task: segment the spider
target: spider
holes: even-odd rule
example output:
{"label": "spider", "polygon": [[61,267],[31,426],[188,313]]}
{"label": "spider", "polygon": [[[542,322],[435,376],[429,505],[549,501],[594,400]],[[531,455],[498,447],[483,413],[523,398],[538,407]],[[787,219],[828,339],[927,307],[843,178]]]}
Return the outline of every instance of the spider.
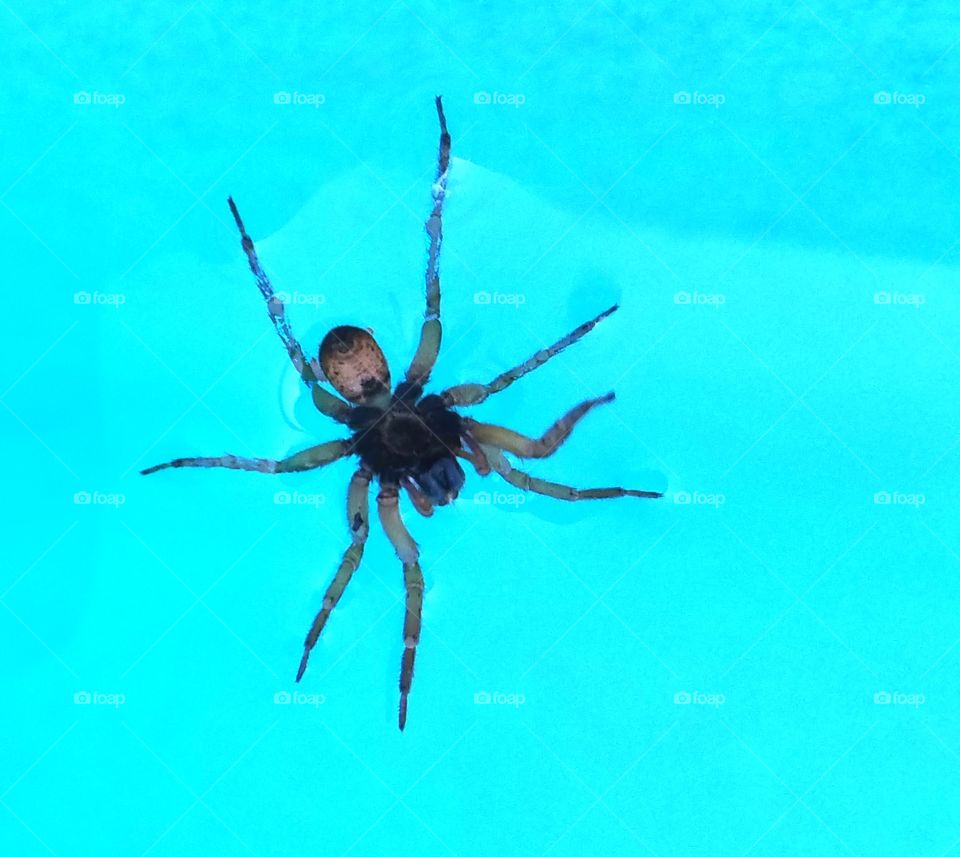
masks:
{"label": "spider", "polygon": [[[455,408],[482,403],[577,341],[618,308],[615,304],[542,351],[486,383],[461,383],[437,394],[423,395],[438,356],[441,340],[439,259],[442,241],[442,211],[446,193],[451,144],[441,98],[434,99],[440,127],[437,175],[432,191],[433,209],[425,225],[430,242],[425,276],[426,308],[418,346],[404,377],[391,392],[391,376],[385,356],[369,331],[349,325],[335,327],[322,339],[317,359],[307,360],[286,319],[284,303],[276,296],[232,198],[227,199],[247,258],[278,335],[319,412],[349,428],[350,437],[313,446],[281,460],[235,456],[179,458],[144,469],[142,475],[179,467],[219,467],[273,474],[316,469],[347,456],[358,455],[360,464],[350,480],[347,495],[347,519],[351,540],[306,637],[296,680],[302,679],[313,647],[361,561],[369,529],[368,498],[371,480],[378,479],[377,509],[381,524],[402,563],[406,601],[400,674],[399,729],[404,730],[420,632],[424,584],[417,545],[401,519],[398,503],[401,488],[421,515],[429,517],[435,508],[455,500],[466,479],[458,458],[469,462],[480,477],[494,471],[515,487],[567,501],[620,497],[660,498],[663,493],[614,487],[579,489],[535,477],[513,467],[503,453],[522,458],[544,458],[554,453],[578,423],[595,406],[613,401],[613,392],[580,403],[555,422],[540,438],[527,437],[507,428],[461,416]],[[330,384],[339,397],[322,385]]]}

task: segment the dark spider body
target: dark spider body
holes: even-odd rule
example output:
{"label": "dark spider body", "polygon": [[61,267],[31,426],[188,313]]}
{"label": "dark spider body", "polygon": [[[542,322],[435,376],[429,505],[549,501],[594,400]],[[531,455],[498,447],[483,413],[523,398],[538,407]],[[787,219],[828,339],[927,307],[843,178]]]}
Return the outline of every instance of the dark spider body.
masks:
{"label": "dark spider body", "polygon": [[417,546],[399,514],[399,495],[402,488],[417,512],[425,516],[456,498],[466,479],[458,458],[469,462],[480,477],[493,471],[517,488],[568,501],[629,496],[655,498],[663,494],[618,487],[579,489],[535,477],[513,467],[504,452],[520,458],[546,458],[557,450],[577,424],[593,407],[613,401],[612,392],[579,403],[536,438],[460,415],[455,408],[482,403],[578,340],[618,308],[613,306],[488,383],[462,383],[436,394],[422,395],[441,348],[439,255],[442,241],[442,213],[450,161],[450,138],[439,96],[436,105],[441,130],[433,209],[425,227],[430,240],[426,273],[426,307],[418,347],[402,381],[392,390],[387,360],[369,331],[345,324],[330,331],[320,345],[318,359],[308,360],[287,322],[284,305],[269,281],[232,198],[228,202],[241,236],[241,244],[279,337],[319,411],[349,429],[351,437],[322,443],[279,460],[233,456],[180,458],[144,469],[143,474],[179,467],[218,467],[267,473],[311,470],[352,454],[360,459],[347,491],[347,520],[351,540],[306,637],[296,681],[302,678],[312,649],[361,560],[369,529],[369,487],[374,479],[380,484],[376,499],[378,517],[403,566],[406,605],[400,675],[399,727],[404,728],[420,630],[424,585]]}
{"label": "dark spider body", "polygon": [[333,386],[348,399],[369,404],[359,404],[350,412],[347,424],[353,431],[353,449],[365,467],[383,482],[402,485],[409,491],[418,491],[426,496],[433,505],[445,505],[456,497],[466,478],[452,451],[459,446],[463,428],[460,416],[445,405],[440,395],[422,397],[422,387],[418,382],[402,381],[391,396],[389,392],[390,376],[386,360],[370,333],[358,327],[341,326],[329,331],[320,346],[320,364],[325,375]]}
{"label": "dark spider body", "polygon": [[450,450],[459,446],[462,432],[462,419],[456,412],[445,406],[440,395],[428,395],[416,401],[407,390],[399,388],[386,412],[371,408],[358,408],[352,416],[350,427],[354,429],[354,448],[363,463],[382,480],[404,484],[407,478],[436,505],[444,505],[456,498],[465,480],[465,474]]}

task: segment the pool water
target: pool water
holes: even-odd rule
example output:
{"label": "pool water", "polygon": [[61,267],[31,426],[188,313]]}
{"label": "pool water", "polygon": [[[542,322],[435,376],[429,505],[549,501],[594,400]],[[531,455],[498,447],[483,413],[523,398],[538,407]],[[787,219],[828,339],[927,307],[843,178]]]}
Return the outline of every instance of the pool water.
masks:
{"label": "pool water", "polygon": [[[0,569],[0,637],[6,657],[0,750],[0,852],[14,855],[375,855],[390,852],[469,855],[950,855],[960,843],[960,527],[960,339],[960,129],[955,93],[960,67],[960,18],[943,2],[912,9],[784,0],[735,9],[603,1],[517,8],[506,3],[234,4],[211,0],[125,5],[8,3],[0,13],[8,67],[0,206],[7,275],[0,413],[6,459],[6,558]],[[491,380],[615,303],[621,307],[581,341],[469,414],[537,437],[577,402],[615,390],[617,400],[591,412],[552,458],[516,464],[536,476],[580,487],[617,485],[666,492],[661,500],[628,498],[565,504],[471,472],[459,499],[427,520],[400,501],[426,576],[423,628],[405,732],[396,727],[404,599],[401,565],[375,520],[360,567],[296,685],[302,641],[349,539],[343,510],[353,461],[282,477],[222,470],[137,471],[181,455],[283,456],[344,433],[314,410],[271,329],[225,201],[232,194],[306,351],[340,323],[371,328],[399,379],[417,344],[438,136],[434,95],[442,94],[453,143],[441,266],[444,342],[431,389]]]}

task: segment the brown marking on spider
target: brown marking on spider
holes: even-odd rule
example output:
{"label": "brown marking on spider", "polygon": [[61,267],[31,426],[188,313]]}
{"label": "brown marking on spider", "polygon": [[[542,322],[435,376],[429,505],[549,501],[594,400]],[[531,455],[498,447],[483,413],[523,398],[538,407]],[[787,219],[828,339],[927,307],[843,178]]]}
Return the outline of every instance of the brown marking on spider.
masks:
{"label": "brown marking on spider", "polygon": [[321,342],[319,353],[322,370],[332,386],[346,399],[355,404],[366,403],[385,393],[389,395],[390,383],[390,373],[386,359],[373,337],[367,330],[351,326],[339,326],[330,331]]}
{"label": "brown marking on spider", "polygon": [[[441,340],[439,259],[442,240],[442,212],[449,166],[450,143],[441,98],[435,100],[441,131],[436,182],[433,186],[434,205],[425,227],[430,239],[426,272],[426,306],[419,345],[403,379],[391,393],[388,363],[369,330],[351,326],[336,327],[323,338],[318,358],[307,360],[286,319],[284,305],[273,290],[232,198],[227,200],[241,236],[241,244],[280,339],[319,411],[351,429],[351,437],[314,446],[279,461],[235,456],[180,458],[144,469],[143,474],[179,467],[220,467],[266,473],[310,470],[352,454],[359,456],[359,466],[349,483],[347,498],[347,519],[351,540],[306,637],[296,680],[300,681],[322,629],[360,563],[369,529],[369,484],[378,479],[377,515],[403,566],[406,603],[400,676],[399,728],[404,729],[420,630],[424,586],[417,545],[398,513],[399,488],[403,488],[417,512],[425,516],[456,498],[466,478],[457,458],[470,462],[480,477],[494,472],[518,488],[569,501],[629,496],[656,499],[663,494],[617,487],[582,489],[543,480],[511,467],[503,452],[522,458],[543,458],[553,454],[590,409],[613,400],[613,392],[580,403],[553,424],[540,438],[529,438],[510,429],[459,416],[454,408],[477,404],[521,378],[588,333],[595,325],[618,309],[615,305],[487,384],[469,383],[451,387],[439,394],[422,395],[438,355]],[[326,381],[343,399],[324,388]]]}

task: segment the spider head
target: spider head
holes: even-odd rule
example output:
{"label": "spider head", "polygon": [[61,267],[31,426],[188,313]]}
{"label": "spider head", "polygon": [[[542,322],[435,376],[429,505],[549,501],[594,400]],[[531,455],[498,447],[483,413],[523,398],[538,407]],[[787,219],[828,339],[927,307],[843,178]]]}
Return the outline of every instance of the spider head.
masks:
{"label": "spider head", "polygon": [[319,357],[322,370],[334,388],[349,401],[356,404],[371,404],[390,392],[390,372],[383,353],[370,333],[360,328],[352,326],[338,326],[330,331],[324,338],[320,346]]}
{"label": "spider head", "polygon": [[419,488],[431,501],[435,505],[445,505],[456,498],[465,481],[465,475],[459,464],[453,456],[444,456],[425,469],[414,474],[413,478]]}

